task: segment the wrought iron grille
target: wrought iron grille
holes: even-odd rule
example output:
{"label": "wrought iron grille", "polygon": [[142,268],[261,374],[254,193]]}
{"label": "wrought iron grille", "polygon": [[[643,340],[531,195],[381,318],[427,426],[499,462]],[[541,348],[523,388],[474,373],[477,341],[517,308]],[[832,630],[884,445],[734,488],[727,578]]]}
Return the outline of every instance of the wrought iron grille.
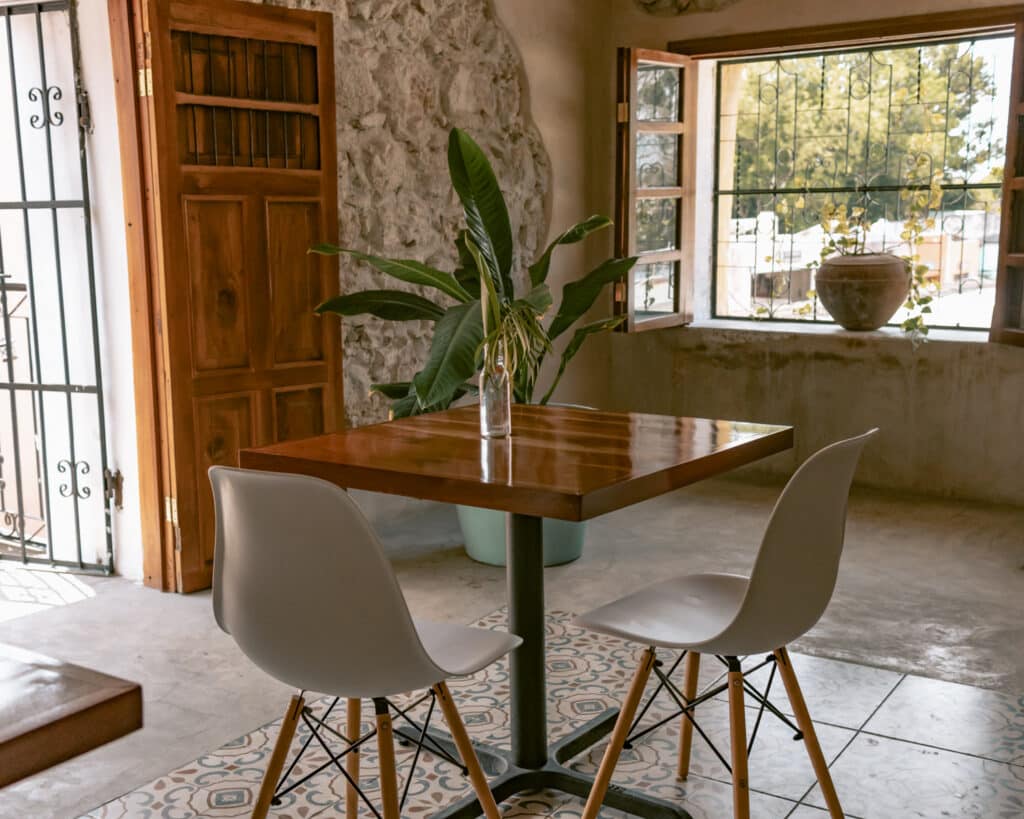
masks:
{"label": "wrought iron grille", "polygon": [[814,272],[825,241],[820,215],[827,206],[862,208],[870,224],[866,249],[911,256],[904,231],[913,195],[927,191],[936,175],[942,188],[938,206],[922,217],[930,223],[915,251],[936,293],[930,325],[988,328],[994,300],[1005,135],[1010,92],[1012,36],[992,37],[726,61],[718,65],[713,308],[715,316],[785,320],[832,321],[814,295]]}
{"label": "wrought iron grille", "polygon": [[117,478],[108,470],[102,388],[86,140],[90,124],[88,98],[81,82],[78,37],[73,4],[60,1],[0,6],[0,345],[0,558],[110,573],[113,568],[110,498]]}

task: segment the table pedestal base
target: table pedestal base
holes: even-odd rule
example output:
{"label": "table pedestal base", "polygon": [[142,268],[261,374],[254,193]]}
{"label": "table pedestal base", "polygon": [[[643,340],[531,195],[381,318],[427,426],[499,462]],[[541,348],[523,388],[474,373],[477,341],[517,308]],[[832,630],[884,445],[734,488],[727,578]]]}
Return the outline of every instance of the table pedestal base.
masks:
{"label": "table pedestal base", "polygon": [[[500,749],[484,745],[475,745],[482,766],[490,778],[491,789],[498,803],[520,793],[547,789],[573,795],[585,801],[593,788],[593,777],[568,768],[565,764],[609,734],[613,728],[619,712],[616,707],[605,712],[551,746],[549,759],[542,767],[535,769],[519,767],[512,760],[511,755]],[[690,814],[676,804],[613,784],[608,790],[603,803],[607,807],[650,819],[692,819]],[[435,815],[435,819],[471,819],[482,815],[481,806],[474,795],[469,795]],[[454,749],[450,739],[441,733],[433,737],[446,747]]]}

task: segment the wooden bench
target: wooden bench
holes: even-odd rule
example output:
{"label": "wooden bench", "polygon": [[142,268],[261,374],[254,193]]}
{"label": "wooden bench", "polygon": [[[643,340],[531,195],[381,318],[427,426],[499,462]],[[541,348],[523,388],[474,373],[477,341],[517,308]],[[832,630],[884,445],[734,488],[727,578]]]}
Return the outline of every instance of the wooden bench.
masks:
{"label": "wooden bench", "polygon": [[0,643],[0,788],[127,734],[142,726],[142,690],[138,684],[8,645]]}

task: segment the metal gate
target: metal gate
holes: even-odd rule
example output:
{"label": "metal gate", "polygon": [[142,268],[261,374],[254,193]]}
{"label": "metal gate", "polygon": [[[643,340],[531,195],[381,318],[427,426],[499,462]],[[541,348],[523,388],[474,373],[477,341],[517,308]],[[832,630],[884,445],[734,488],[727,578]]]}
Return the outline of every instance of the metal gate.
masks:
{"label": "metal gate", "polygon": [[90,129],[88,98],[82,86],[75,10],[71,0],[0,5],[0,380],[0,558],[109,573],[113,570],[111,505],[120,489],[119,477],[108,470],[97,315],[97,302],[85,138]]}

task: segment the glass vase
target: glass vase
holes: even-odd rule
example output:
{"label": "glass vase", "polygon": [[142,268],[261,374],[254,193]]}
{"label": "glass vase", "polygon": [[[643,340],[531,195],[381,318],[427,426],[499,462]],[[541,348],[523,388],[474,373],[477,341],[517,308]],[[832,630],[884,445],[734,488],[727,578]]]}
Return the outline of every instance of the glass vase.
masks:
{"label": "glass vase", "polygon": [[[480,425],[482,438],[502,438],[511,436],[511,380],[508,372],[504,365],[504,357],[499,354],[494,359],[491,367],[485,366],[479,379]],[[488,358],[485,354],[485,363]]]}

